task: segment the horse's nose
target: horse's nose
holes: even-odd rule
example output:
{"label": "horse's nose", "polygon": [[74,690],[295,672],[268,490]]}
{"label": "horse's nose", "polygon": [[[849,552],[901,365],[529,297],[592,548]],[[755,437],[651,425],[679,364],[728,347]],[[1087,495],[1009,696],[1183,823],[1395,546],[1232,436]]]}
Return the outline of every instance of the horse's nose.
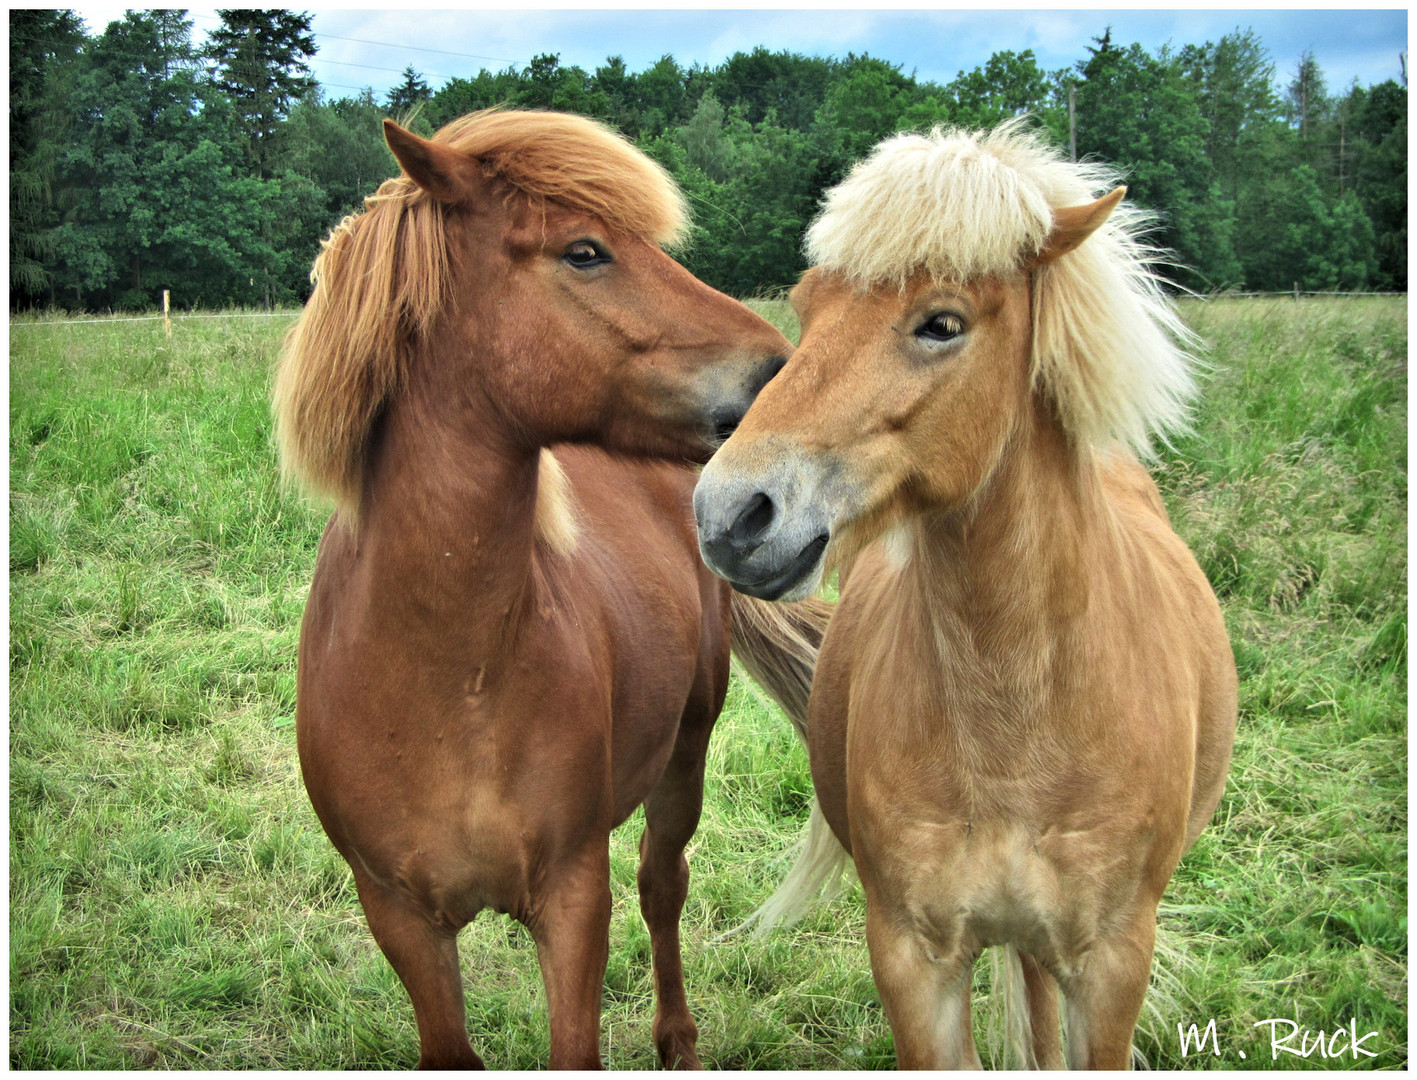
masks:
{"label": "horse's nose", "polygon": [[787,362],[784,356],[774,355],[769,357],[756,369],[742,390],[740,399],[734,402],[721,404],[709,416],[712,443],[715,447],[720,446],[734,433],[761,390],[780,372]]}
{"label": "horse's nose", "polygon": [[735,431],[746,413],[746,409],[729,407],[716,410],[710,417],[711,429],[711,442],[714,447],[721,446]]}
{"label": "horse's nose", "polygon": [[704,528],[701,521],[700,542],[703,553],[711,566],[726,570],[739,566],[761,547],[777,513],[773,500],[765,492],[755,492],[726,529]]}
{"label": "horse's nose", "polygon": [[763,537],[775,517],[776,509],[770,496],[763,492],[757,492],[750,499],[742,511],[730,526],[727,534],[730,544],[741,554],[745,554],[759,546],[762,542]]}

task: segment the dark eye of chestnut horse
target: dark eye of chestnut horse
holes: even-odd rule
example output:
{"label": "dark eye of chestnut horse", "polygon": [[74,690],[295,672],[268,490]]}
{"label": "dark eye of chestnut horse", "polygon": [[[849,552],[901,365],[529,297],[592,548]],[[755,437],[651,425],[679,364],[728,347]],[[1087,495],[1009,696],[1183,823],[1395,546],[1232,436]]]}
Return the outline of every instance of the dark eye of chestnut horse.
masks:
{"label": "dark eye of chestnut horse", "polygon": [[563,257],[568,264],[578,269],[588,269],[607,264],[613,261],[610,255],[592,241],[582,240],[574,243],[569,246]]}

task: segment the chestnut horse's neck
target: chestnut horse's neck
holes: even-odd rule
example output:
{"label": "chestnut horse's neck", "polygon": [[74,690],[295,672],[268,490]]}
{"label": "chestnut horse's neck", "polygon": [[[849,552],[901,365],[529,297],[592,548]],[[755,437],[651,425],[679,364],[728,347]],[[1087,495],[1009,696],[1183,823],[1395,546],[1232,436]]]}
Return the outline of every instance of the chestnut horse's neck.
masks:
{"label": "chestnut horse's neck", "polygon": [[[410,365],[407,381],[387,407],[376,434],[365,477],[357,525],[361,555],[380,564],[379,578],[401,595],[389,598],[396,603],[412,604],[446,626],[487,620],[490,628],[504,626],[517,606],[529,599],[537,557],[536,510],[540,448],[518,437],[467,373],[477,358],[438,356],[433,345]],[[454,351],[461,347],[444,339],[442,348]],[[464,379],[449,378],[449,372],[463,372]]]}

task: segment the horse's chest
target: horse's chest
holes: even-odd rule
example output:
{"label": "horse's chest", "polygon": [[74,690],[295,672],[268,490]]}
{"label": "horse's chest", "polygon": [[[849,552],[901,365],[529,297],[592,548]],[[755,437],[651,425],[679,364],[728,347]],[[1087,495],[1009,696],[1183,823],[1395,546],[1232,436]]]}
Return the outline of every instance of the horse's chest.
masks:
{"label": "horse's chest", "polygon": [[1108,912],[1116,907],[1122,875],[1099,835],[1032,826],[1021,822],[970,822],[869,814],[853,818],[854,854],[871,903],[884,906],[895,920],[913,928],[916,938],[934,961],[966,964],[987,947],[1009,943],[1034,956],[1061,977],[1073,972],[1105,926]]}
{"label": "horse's chest", "polygon": [[1116,776],[1098,763],[1110,763],[1127,750],[1123,742],[1085,754],[1068,732],[1038,723],[1049,703],[1048,688],[986,671],[939,683],[910,677],[909,658],[861,651],[875,666],[855,669],[847,713],[845,767],[852,851],[872,902],[889,907],[894,917],[914,927],[924,949],[935,958],[963,963],[990,945],[1012,944],[1035,956],[1060,976],[1075,969],[1114,911],[1132,902],[1156,841],[1150,794],[1119,789]]}

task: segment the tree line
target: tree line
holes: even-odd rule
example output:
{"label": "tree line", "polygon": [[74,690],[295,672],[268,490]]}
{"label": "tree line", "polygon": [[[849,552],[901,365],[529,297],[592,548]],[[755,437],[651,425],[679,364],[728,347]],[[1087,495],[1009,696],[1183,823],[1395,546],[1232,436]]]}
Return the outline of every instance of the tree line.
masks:
{"label": "tree line", "polygon": [[309,75],[316,49],[308,15],[286,10],[220,10],[221,26],[197,49],[184,10],[133,11],[92,36],[72,10],[10,11],[11,308],[145,309],[169,287],[179,307],[294,304],[309,294],[308,270],[325,234],[398,168],[383,144],[380,121],[391,114],[424,134],[471,110],[497,105],[573,111],[609,122],[665,166],[685,190],[696,217],[693,239],[679,257],[703,280],[739,296],[790,285],[802,269],[801,238],[822,196],[871,145],[894,132],[942,125],[981,127],[1024,113],[1067,153],[1114,163],[1124,169],[1132,200],[1158,214],[1155,243],[1175,253],[1174,280],[1190,289],[1406,289],[1406,84],[1392,80],[1332,92],[1311,54],[1283,77],[1255,33],[1240,28],[1216,41],[1148,51],[1101,34],[1071,68],[1045,72],[1030,51],[1003,51],[945,85],[915,78],[898,65],[865,55],[834,59],[757,48],[710,67],[663,58],[639,73],[614,56],[591,72],[543,54],[523,66],[453,78],[435,92],[412,66],[389,94],[331,97]]}

